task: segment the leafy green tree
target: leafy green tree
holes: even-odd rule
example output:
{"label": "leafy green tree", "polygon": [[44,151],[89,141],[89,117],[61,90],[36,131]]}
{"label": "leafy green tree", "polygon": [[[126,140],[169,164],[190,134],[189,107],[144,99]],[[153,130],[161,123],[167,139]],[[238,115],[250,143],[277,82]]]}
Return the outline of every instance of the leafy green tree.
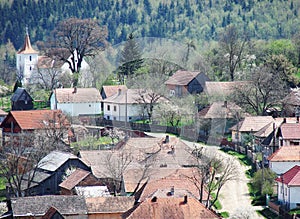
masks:
{"label": "leafy green tree", "polygon": [[128,76],[132,76],[133,75],[142,67],[144,60],[142,59],[142,55],[139,46],[135,40],[133,34],[131,33],[128,38],[128,39],[125,43],[124,48],[121,53],[121,58],[120,60],[122,64],[123,65],[119,66],[118,71],[119,80],[121,84],[125,84],[125,81]]}
{"label": "leafy green tree", "polygon": [[252,187],[254,190],[254,192],[258,193],[264,196],[264,195],[269,194],[267,195],[272,195],[274,190],[273,191],[273,187],[274,181],[276,177],[276,173],[274,173],[271,169],[267,168],[262,168],[264,169],[259,169],[258,171],[254,173],[254,176],[251,182],[252,186]]}

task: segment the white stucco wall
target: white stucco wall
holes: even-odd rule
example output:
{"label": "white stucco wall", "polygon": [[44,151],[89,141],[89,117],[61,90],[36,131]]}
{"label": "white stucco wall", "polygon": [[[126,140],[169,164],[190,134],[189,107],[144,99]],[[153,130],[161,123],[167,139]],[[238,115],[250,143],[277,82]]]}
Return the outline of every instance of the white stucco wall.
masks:
{"label": "white stucco wall", "polygon": [[286,172],[290,169],[296,165],[299,165],[300,167],[300,161],[290,162],[274,162],[270,161],[269,166],[270,164],[270,169],[276,173],[278,175],[280,175]]}
{"label": "white stucco wall", "polygon": [[[104,118],[111,120],[124,121],[125,121],[126,113],[126,105],[124,104],[108,103],[104,103],[104,110],[103,108],[104,114]],[[141,106],[137,104],[127,104],[127,121],[135,120],[141,116]],[[108,110],[108,106],[110,106],[110,110]]]}
{"label": "white stucco wall", "polygon": [[37,53],[34,53],[30,54],[17,54],[16,57],[16,63],[18,74],[24,75],[22,80],[23,84],[26,84],[30,82],[31,76],[33,71],[36,70],[36,66],[38,62],[38,55]]}
{"label": "white stucco wall", "polygon": [[300,204],[300,186],[298,187],[290,187],[290,194],[289,192],[290,198],[290,209],[293,209],[297,207],[297,203]]}

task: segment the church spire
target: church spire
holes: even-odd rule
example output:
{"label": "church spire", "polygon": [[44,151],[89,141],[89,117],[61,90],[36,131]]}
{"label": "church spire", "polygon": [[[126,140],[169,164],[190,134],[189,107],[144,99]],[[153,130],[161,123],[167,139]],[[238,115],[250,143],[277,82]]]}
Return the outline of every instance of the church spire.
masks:
{"label": "church spire", "polygon": [[30,40],[28,31],[28,27],[26,25],[26,34],[23,47],[22,48],[19,52],[18,50],[18,54],[26,54],[39,53],[36,51],[32,48]]}

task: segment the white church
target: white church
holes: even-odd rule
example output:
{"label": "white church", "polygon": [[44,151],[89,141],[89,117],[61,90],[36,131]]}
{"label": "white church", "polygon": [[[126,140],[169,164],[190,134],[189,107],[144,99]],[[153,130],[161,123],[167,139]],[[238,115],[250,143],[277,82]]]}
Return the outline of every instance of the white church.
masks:
{"label": "white church", "polygon": [[[63,63],[59,65],[52,60],[48,57],[44,56],[39,56],[39,52],[33,49],[31,45],[29,34],[26,27],[26,34],[23,47],[17,52],[16,56],[17,78],[21,79],[22,85],[26,87],[27,85],[38,83],[42,76],[43,73],[43,80],[51,80],[51,76],[47,76],[47,71],[59,71],[55,74],[72,74],[67,63]],[[82,77],[79,79],[79,83],[83,83],[85,87],[90,86],[85,82],[88,80],[85,80],[88,76],[90,68],[87,62],[83,60],[81,69],[81,73]]]}

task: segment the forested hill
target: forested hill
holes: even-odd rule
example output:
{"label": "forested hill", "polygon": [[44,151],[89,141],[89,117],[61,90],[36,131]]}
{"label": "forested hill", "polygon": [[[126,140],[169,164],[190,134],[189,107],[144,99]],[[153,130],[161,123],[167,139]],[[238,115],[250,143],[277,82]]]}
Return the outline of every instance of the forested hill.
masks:
{"label": "forested hill", "polygon": [[112,44],[116,44],[126,39],[126,36],[132,31],[136,37],[162,37],[182,40],[185,38],[192,39],[199,43],[212,40],[217,40],[219,36],[227,25],[234,24],[240,29],[246,30],[252,38],[269,40],[268,39],[290,38],[300,30],[300,21],[299,16],[300,4],[300,0],[174,0],[83,0],[79,1],[71,0],[1,0],[1,15],[0,44],[6,43],[10,39],[17,50],[21,47],[24,39],[25,27],[28,26],[30,33],[32,42],[43,40],[56,25],[60,21],[70,17],[98,19],[101,24],[108,26],[109,34],[108,40]]}

